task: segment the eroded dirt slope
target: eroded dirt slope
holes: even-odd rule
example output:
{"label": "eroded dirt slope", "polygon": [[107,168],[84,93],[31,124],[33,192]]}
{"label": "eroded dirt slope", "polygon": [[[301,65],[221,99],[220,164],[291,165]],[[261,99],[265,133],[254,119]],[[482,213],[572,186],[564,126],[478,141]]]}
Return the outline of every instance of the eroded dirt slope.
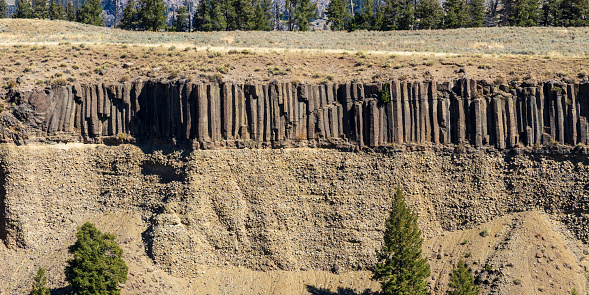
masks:
{"label": "eroded dirt slope", "polygon": [[[45,146],[2,147],[3,213],[0,232],[4,244],[0,252],[0,281],[7,282],[1,292],[8,294],[27,292],[37,266],[47,267],[51,286],[60,291],[67,290],[63,274],[68,245],[73,244],[75,228],[86,221],[96,222],[100,230],[116,233],[130,268],[129,282],[124,286],[127,294],[155,293],[232,294],[329,294],[333,292],[379,290],[366,271],[374,262],[374,250],[379,247],[383,222],[390,204],[390,197],[398,184],[405,190],[408,202],[420,216],[419,222],[426,239],[424,251],[432,267],[431,287],[436,294],[444,293],[450,267],[462,256],[475,271],[487,294],[561,294],[573,287],[585,294],[585,246],[579,242],[586,238],[584,206],[589,169],[587,159],[581,156],[531,154],[517,151],[475,150],[458,153],[450,148],[409,152],[401,149],[387,153],[356,153],[322,149],[234,150],[189,151],[183,150],[159,150],[146,146],[43,145]],[[486,238],[479,234],[485,229],[489,234]]]}

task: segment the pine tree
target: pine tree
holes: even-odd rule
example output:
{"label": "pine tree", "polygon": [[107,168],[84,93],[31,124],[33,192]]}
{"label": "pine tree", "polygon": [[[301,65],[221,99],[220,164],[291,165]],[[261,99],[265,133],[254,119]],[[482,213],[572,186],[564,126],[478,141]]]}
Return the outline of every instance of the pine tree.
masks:
{"label": "pine tree", "polygon": [[392,30],[407,30],[412,29],[415,22],[415,8],[411,0],[386,0],[383,8],[382,21],[383,19],[382,25],[380,29],[385,31]]}
{"label": "pine tree", "polygon": [[559,26],[563,25],[561,19],[562,13],[560,9],[561,0],[545,0],[542,5],[542,25],[547,26]]}
{"label": "pine tree", "polygon": [[138,10],[138,16],[139,28],[145,30],[157,31],[164,27],[166,19],[165,13],[166,9],[165,5],[163,0],[140,0],[140,7]]}
{"label": "pine tree", "polygon": [[33,5],[33,18],[45,19],[49,18],[49,15],[48,4],[47,0],[34,0]]}
{"label": "pine tree", "polygon": [[332,30],[340,31],[345,29],[345,24],[349,16],[347,8],[346,10],[345,0],[331,0],[327,8],[326,14]]}
{"label": "pine tree", "polygon": [[485,7],[485,0],[470,0],[468,3],[469,20],[468,25],[470,27],[483,27],[485,20],[485,14],[486,16]]}
{"label": "pine tree", "polygon": [[[264,26],[266,22],[264,19],[266,14],[264,10],[264,4],[259,1],[247,0],[233,0],[232,4],[226,15],[227,21],[227,30],[252,30],[258,25],[258,29]],[[258,3],[260,7],[260,11],[256,11]],[[256,22],[260,21],[264,22],[259,25]],[[261,13],[259,16],[257,13]],[[258,21],[258,17],[261,17]],[[262,19],[262,15],[264,16]]]}
{"label": "pine tree", "polygon": [[437,0],[422,0],[417,4],[416,9],[416,16],[419,20],[419,28],[424,29],[437,29],[441,27],[442,22],[443,10],[440,4]]}
{"label": "pine tree", "polygon": [[508,17],[509,25],[526,27],[535,26],[538,22],[540,9],[539,4],[536,0],[514,0],[512,10],[511,8],[511,13]]}
{"label": "pine tree", "polygon": [[120,294],[119,283],[125,283],[127,278],[128,268],[122,258],[123,251],[118,245],[113,234],[107,233],[103,234],[92,224],[87,222],[79,228],[76,234],[77,240],[75,244],[69,247],[69,252],[73,254],[73,259],[69,260],[65,272],[66,278],[74,290],[76,294]]}
{"label": "pine tree", "polygon": [[270,0],[259,0],[256,6],[254,16],[252,20],[252,30],[258,30],[263,31],[270,30],[270,21],[272,17],[271,8],[272,4]]}
{"label": "pine tree", "polygon": [[450,278],[449,287],[452,289],[447,292],[448,295],[478,295],[480,292],[480,288],[475,285],[473,276],[466,267],[464,262],[461,258],[453,271]]}
{"label": "pine tree", "polygon": [[430,268],[427,262],[422,256],[422,252],[421,247],[423,242],[420,231],[417,225],[417,217],[406,204],[401,190],[398,187],[392,203],[392,208],[389,216],[386,221],[382,248],[377,254],[377,263],[374,269],[372,279],[380,282],[382,289],[381,294],[389,295],[398,294],[414,295],[429,294],[428,284],[425,280],[430,274]]}
{"label": "pine tree", "polygon": [[210,16],[208,16],[208,9],[207,0],[200,0],[199,2],[193,18],[193,29],[197,31],[205,31],[205,24],[208,20],[206,19]]}
{"label": "pine tree", "polygon": [[31,3],[27,0],[19,0],[18,3],[16,13],[12,16],[15,18],[31,18],[33,17],[33,13]]}
{"label": "pine tree", "polygon": [[68,21],[75,21],[76,19],[76,13],[75,9],[71,0],[69,0],[65,10],[66,14],[66,17]]}
{"label": "pine tree", "polygon": [[208,27],[207,31],[225,31],[227,24],[225,15],[223,13],[221,0],[209,0],[209,10],[210,22],[204,27]]}
{"label": "pine tree", "polygon": [[589,2],[586,0],[562,0],[560,4],[560,8],[562,20],[562,25],[567,27],[572,26],[585,26],[588,24],[589,6]]}
{"label": "pine tree", "polygon": [[127,30],[133,30],[137,29],[138,24],[137,21],[138,16],[137,13],[136,4],[135,0],[128,0],[127,4],[123,10],[123,16],[121,22],[121,28]]}
{"label": "pine tree", "polygon": [[174,21],[173,20],[174,31],[179,32],[185,32],[189,29],[188,18],[188,12],[185,6],[180,6],[177,11],[176,14]]}
{"label": "pine tree", "polygon": [[308,31],[311,21],[317,17],[317,5],[309,0],[287,0],[287,5],[289,12],[289,29],[294,31],[295,25],[301,31]]}
{"label": "pine tree", "polygon": [[0,0],[0,18],[6,18],[7,16],[7,2],[6,4],[5,0]]}
{"label": "pine tree", "polygon": [[58,4],[58,0],[51,0],[50,6],[49,9],[49,18],[52,20],[59,20],[64,19],[64,11],[63,7],[59,2]]}
{"label": "pine tree", "polygon": [[468,16],[466,6],[464,0],[447,0],[443,5],[444,10],[445,14],[444,19],[444,28],[452,29],[466,27],[468,19]]}
{"label": "pine tree", "polygon": [[379,29],[376,26],[376,16],[374,12],[373,0],[365,0],[363,3],[362,12],[356,14],[353,20],[353,30],[372,30]]}
{"label": "pine tree", "polygon": [[39,268],[35,277],[34,278],[33,286],[31,291],[30,291],[29,295],[50,295],[50,289],[45,286],[47,282],[47,279],[45,275],[45,271],[43,268]]}
{"label": "pine tree", "polygon": [[96,26],[103,26],[102,12],[102,8],[100,0],[86,0],[82,6],[78,11],[78,15],[77,18],[79,22]]}

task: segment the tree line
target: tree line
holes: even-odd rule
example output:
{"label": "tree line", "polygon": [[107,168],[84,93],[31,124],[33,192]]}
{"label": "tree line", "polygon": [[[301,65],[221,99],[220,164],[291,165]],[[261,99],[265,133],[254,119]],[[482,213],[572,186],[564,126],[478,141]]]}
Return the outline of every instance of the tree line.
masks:
{"label": "tree line", "polygon": [[[449,29],[471,27],[497,26],[589,26],[589,0],[447,0],[442,4],[437,0],[364,0],[356,5],[345,0],[331,0],[326,10],[327,22],[332,30],[382,30]],[[195,11],[190,11],[185,4],[177,8],[170,19],[171,26],[166,25],[168,19],[166,6],[163,0],[129,0],[123,11],[121,20],[115,15],[115,25],[128,30],[214,31],[249,30],[308,30],[312,21],[318,18],[317,5],[309,0],[287,0],[283,8],[276,0],[200,0]],[[74,7],[71,0],[64,4],[58,0],[19,0],[17,10],[13,17],[20,18],[61,19],[95,25],[103,25],[101,0],[86,0],[80,8]],[[0,17],[6,17],[7,6],[5,0],[0,0]]]}
{"label": "tree line", "polygon": [[484,0],[447,0],[442,4],[437,0],[364,0],[360,10],[352,15],[353,9],[346,0],[331,0],[328,6],[326,14],[333,30],[383,30],[450,29],[471,27],[496,26],[589,26],[589,0],[489,0],[486,4]]}

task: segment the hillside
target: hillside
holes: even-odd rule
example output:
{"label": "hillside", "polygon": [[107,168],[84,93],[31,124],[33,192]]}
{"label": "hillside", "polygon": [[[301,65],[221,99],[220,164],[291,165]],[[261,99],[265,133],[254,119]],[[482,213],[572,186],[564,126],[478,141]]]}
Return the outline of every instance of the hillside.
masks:
{"label": "hillside", "polygon": [[445,294],[451,267],[463,257],[485,294],[569,294],[574,287],[581,294],[589,294],[588,279],[589,127],[588,28],[492,28],[427,31],[366,32],[264,32],[170,33],[131,32],[58,21],[0,19],[0,262],[0,295],[27,293],[38,266],[46,267],[53,294],[65,294],[70,291],[63,273],[76,228],[88,220],[95,223],[100,230],[115,233],[131,272],[121,294],[377,294],[380,286],[369,278],[394,190],[401,185],[410,207],[417,212],[425,240],[423,252],[433,271],[428,281],[433,294]]}

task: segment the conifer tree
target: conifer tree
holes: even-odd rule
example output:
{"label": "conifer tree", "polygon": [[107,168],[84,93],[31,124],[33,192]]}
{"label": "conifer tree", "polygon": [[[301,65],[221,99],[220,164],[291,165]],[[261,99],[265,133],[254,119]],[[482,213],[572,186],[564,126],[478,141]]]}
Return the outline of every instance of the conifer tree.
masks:
{"label": "conifer tree", "polygon": [[270,21],[272,16],[271,9],[272,4],[270,0],[258,0],[257,3],[252,21],[252,30],[257,30],[261,31],[270,30]]}
{"label": "conifer tree", "polygon": [[[233,0],[226,15],[227,21],[227,30],[252,30],[256,26],[258,21],[256,13],[261,13],[265,16],[266,15],[264,9],[263,4],[258,1],[248,0]],[[256,11],[258,5],[256,4],[260,4],[260,12]],[[264,24],[260,24],[260,28],[264,26]],[[258,20],[266,23],[263,19]]]}
{"label": "conifer tree", "polygon": [[166,19],[165,13],[166,9],[165,5],[163,0],[140,0],[140,7],[138,11],[138,15],[139,27],[144,30],[157,31],[164,27]]}
{"label": "conifer tree", "polygon": [[72,2],[72,0],[69,0],[67,5],[66,8],[66,17],[68,21],[75,21],[76,19],[76,12]]}
{"label": "conifer tree", "polygon": [[561,17],[562,13],[560,7],[561,0],[544,0],[542,4],[542,25],[547,26],[558,26],[562,25]]}
{"label": "conifer tree", "polygon": [[63,6],[57,1],[59,0],[51,0],[51,2],[49,8],[49,18],[52,20],[59,20],[64,18],[64,14],[65,14]]}
{"label": "conifer tree", "polygon": [[512,6],[511,13],[508,17],[509,25],[514,26],[524,26],[522,27],[536,26],[538,22],[540,9],[539,4],[536,0],[512,0]]}
{"label": "conifer tree", "polygon": [[447,0],[443,5],[444,10],[445,14],[444,19],[444,28],[452,29],[457,28],[461,28],[466,26],[468,19],[468,15],[466,7],[464,0]]}
{"label": "conifer tree", "polygon": [[580,26],[584,26],[588,25],[589,13],[589,2],[586,0],[562,0],[560,4],[560,8],[562,20],[562,25],[567,27],[572,26],[576,27]]}
{"label": "conifer tree", "polygon": [[383,8],[381,29],[386,31],[391,30],[407,30],[412,29],[415,22],[415,8],[412,0],[386,0]]}
{"label": "conifer tree", "polygon": [[128,268],[122,258],[123,251],[118,245],[113,234],[107,233],[103,234],[92,224],[87,222],[79,228],[76,234],[77,240],[75,244],[69,247],[69,252],[73,254],[73,259],[69,260],[65,272],[66,278],[74,290],[76,294],[120,294],[119,283],[125,283],[127,278]]}
{"label": "conifer tree", "polygon": [[290,19],[289,20],[289,26],[290,30],[294,30],[295,26],[301,31],[308,31],[311,21],[317,17],[317,5],[309,0],[287,0],[287,5],[289,12]]}
{"label": "conifer tree", "polygon": [[174,27],[174,31],[179,32],[185,32],[189,29],[188,18],[188,11],[185,6],[180,6],[177,11],[176,14],[175,18],[173,22]]}
{"label": "conifer tree", "polygon": [[103,26],[102,12],[102,8],[100,0],[86,0],[82,6],[78,11],[77,20],[82,23],[97,26]]}
{"label": "conifer tree", "polygon": [[7,16],[7,2],[6,4],[5,0],[0,0],[0,18],[6,18]]}
{"label": "conifer tree", "polygon": [[464,262],[461,258],[451,274],[449,286],[452,289],[447,292],[448,295],[478,295],[480,292],[480,288],[475,285],[473,276],[466,267]]}
{"label": "conifer tree", "polygon": [[332,30],[336,31],[340,31],[345,29],[345,24],[349,18],[349,14],[345,4],[346,4],[345,0],[331,0],[328,5],[326,14]]}
{"label": "conifer tree", "polygon": [[123,10],[123,14],[121,22],[121,28],[127,30],[133,30],[137,29],[138,24],[137,21],[137,7],[136,9],[137,4],[136,4],[135,0],[128,0],[127,4]]}
{"label": "conifer tree", "polygon": [[49,18],[49,15],[48,4],[47,0],[34,0],[33,5],[33,18],[45,19]]}
{"label": "conifer tree", "polygon": [[209,0],[209,9],[210,23],[207,24],[207,31],[224,31],[227,25],[226,18],[223,12],[221,0]]}
{"label": "conifer tree", "polygon": [[441,27],[442,22],[443,10],[440,4],[437,0],[421,0],[416,6],[416,16],[419,20],[419,29],[437,29]]}
{"label": "conifer tree", "polygon": [[471,27],[481,27],[484,25],[486,12],[485,11],[485,0],[469,0],[468,5],[469,19],[468,26]]}
{"label": "conifer tree", "polygon": [[375,0],[364,0],[363,5],[362,12],[356,14],[353,20],[353,25],[352,23],[353,30],[372,30],[379,29],[376,26],[376,16],[374,12],[374,8],[373,1]]}
{"label": "conifer tree", "polygon": [[207,21],[208,15],[208,9],[207,0],[200,0],[199,2],[193,18],[193,26],[194,30],[199,31],[205,31],[205,25],[204,25],[208,20]]}
{"label": "conifer tree", "polygon": [[420,230],[417,225],[417,217],[406,204],[401,190],[398,187],[392,203],[392,208],[389,216],[386,221],[382,248],[377,254],[377,263],[374,269],[372,279],[380,282],[382,289],[381,294],[388,295],[404,294],[409,295],[416,295],[429,294],[428,284],[425,280],[430,274],[430,267],[427,262],[422,256],[422,251],[421,249],[423,241]]}
{"label": "conifer tree", "polygon": [[16,13],[12,16],[15,18],[31,18],[33,17],[33,13],[31,3],[29,0],[19,0],[18,3]]}
{"label": "conifer tree", "polygon": [[45,271],[43,268],[39,268],[35,277],[34,278],[32,289],[29,294],[30,295],[50,295],[50,289],[45,286],[47,282],[47,279],[45,275]]}

